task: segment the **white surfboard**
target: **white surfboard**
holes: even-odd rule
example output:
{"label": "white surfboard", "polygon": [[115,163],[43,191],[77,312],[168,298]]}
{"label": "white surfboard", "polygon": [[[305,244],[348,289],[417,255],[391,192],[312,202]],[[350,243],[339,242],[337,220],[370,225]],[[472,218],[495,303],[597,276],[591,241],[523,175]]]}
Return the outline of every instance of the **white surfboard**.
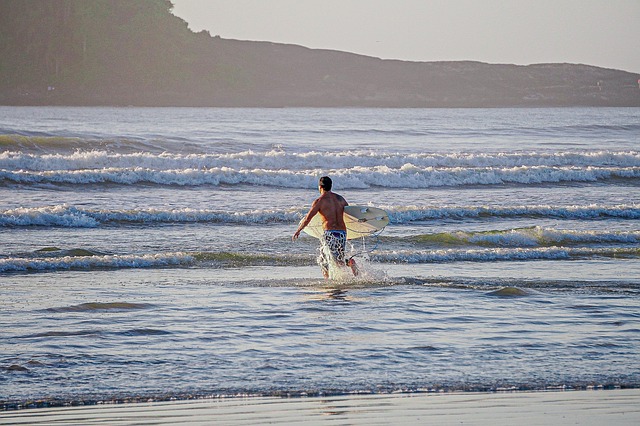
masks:
{"label": "white surfboard", "polygon": [[[383,210],[375,207],[359,206],[350,206],[345,207],[343,216],[347,230],[347,239],[352,239],[369,236],[381,230],[388,225],[389,221],[388,214]],[[307,234],[316,238],[320,238],[323,234],[322,217],[317,213],[303,230]]]}

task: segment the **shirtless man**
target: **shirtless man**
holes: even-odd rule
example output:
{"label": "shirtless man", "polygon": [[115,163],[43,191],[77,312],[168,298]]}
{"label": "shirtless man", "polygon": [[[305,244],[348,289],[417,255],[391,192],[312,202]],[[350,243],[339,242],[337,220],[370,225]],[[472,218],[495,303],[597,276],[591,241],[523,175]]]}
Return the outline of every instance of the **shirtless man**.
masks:
{"label": "shirtless man", "polygon": [[[331,191],[332,185],[332,180],[325,176],[320,178],[319,183],[319,190],[321,195],[313,202],[309,211],[292,237],[294,241],[299,237],[300,233],[310,222],[315,215],[319,213],[322,219],[324,233],[320,243],[324,245],[329,249],[334,261],[339,265],[343,266],[347,265],[351,267],[353,274],[357,276],[357,271],[354,259],[345,260],[346,234],[346,227],[343,217],[344,207],[348,205],[347,201],[341,196]],[[326,258],[325,250],[322,250],[323,255],[323,259],[321,263],[322,273],[325,278],[329,278],[329,261],[331,260]]]}

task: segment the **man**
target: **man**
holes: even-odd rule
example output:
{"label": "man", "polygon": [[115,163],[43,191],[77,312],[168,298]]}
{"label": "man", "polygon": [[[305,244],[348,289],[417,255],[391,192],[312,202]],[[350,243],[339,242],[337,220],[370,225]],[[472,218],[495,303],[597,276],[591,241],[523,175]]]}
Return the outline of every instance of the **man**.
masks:
{"label": "man", "polygon": [[[329,177],[325,176],[320,178],[319,183],[319,190],[321,195],[313,202],[309,211],[292,237],[294,241],[299,237],[300,233],[310,222],[317,213],[321,215],[324,232],[321,239],[322,249],[322,256],[321,265],[323,276],[329,278],[329,266],[331,260],[341,266],[347,265],[351,267],[353,274],[357,276],[357,271],[354,259],[345,260],[346,234],[346,226],[343,217],[344,207],[348,205],[347,201],[341,196],[331,191],[332,187],[332,181]],[[327,258],[327,250],[333,259]]]}

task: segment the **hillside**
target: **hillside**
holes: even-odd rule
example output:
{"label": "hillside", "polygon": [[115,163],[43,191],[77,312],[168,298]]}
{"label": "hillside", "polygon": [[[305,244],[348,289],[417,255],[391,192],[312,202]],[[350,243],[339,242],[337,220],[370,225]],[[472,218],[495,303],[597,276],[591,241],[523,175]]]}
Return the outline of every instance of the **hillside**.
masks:
{"label": "hillside", "polygon": [[578,64],[499,65],[476,62],[414,62],[386,60],[343,52],[310,49],[295,45],[228,40],[210,36],[207,32],[193,33],[183,20],[171,14],[172,4],[165,0],[1,0],[0,5],[0,105],[130,105],[153,106],[325,106],[402,107],[591,106],[640,106],[639,74]]}

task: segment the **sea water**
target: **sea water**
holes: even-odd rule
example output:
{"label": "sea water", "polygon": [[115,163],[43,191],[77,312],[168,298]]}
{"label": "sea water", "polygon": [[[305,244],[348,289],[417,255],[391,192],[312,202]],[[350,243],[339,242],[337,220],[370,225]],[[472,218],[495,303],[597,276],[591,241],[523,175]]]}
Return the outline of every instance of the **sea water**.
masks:
{"label": "sea water", "polygon": [[[6,408],[29,404],[179,398],[214,395],[306,395],[414,391],[630,387],[640,386],[640,109],[269,109],[0,107],[0,399]],[[333,178],[335,191],[355,205],[382,207],[392,222],[379,236],[352,241],[348,249],[362,270],[358,278],[346,273],[325,281],[317,264],[318,241],[304,234],[294,243],[291,236],[317,194],[317,179],[325,174]]]}

